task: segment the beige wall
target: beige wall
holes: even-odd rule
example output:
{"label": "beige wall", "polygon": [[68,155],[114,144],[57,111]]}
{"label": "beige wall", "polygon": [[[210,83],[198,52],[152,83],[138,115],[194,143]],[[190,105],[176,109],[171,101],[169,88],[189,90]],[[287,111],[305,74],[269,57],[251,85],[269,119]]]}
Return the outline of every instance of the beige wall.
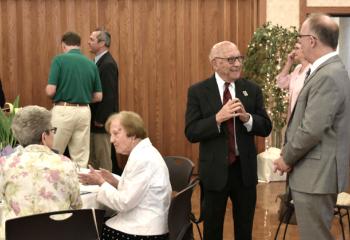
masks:
{"label": "beige wall", "polygon": [[[277,24],[281,25],[285,27],[294,26],[299,27],[299,0],[290,0],[286,1],[276,0],[267,0],[267,11],[266,15],[267,21],[271,21],[273,24]],[[345,7],[343,6],[350,7],[350,0],[307,0],[307,6],[318,7],[329,7],[333,6],[338,7]]]}
{"label": "beige wall", "polygon": [[283,26],[284,27],[295,26],[299,27],[299,0],[290,0],[286,1],[276,0],[267,0],[267,13],[266,15],[267,21],[271,21],[274,24],[278,24]]}

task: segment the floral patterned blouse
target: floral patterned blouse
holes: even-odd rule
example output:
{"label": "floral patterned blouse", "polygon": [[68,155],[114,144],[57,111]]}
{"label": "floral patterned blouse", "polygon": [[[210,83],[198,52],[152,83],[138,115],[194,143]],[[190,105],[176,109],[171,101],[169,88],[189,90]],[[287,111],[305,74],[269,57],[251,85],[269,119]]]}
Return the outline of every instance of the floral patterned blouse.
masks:
{"label": "floral patterned blouse", "polygon": [[3,204],[2,229],[3,230],[6,219],[52,211],[58,211],[70,209],[78,209],[82,207],[80,195],[78,178],[75,165],[70,159],[55,153],[46,146],[42,145],[30,145],[24,148],[20,146],[16,148],[15,152],[8,156],[0,158],[0,192]]}

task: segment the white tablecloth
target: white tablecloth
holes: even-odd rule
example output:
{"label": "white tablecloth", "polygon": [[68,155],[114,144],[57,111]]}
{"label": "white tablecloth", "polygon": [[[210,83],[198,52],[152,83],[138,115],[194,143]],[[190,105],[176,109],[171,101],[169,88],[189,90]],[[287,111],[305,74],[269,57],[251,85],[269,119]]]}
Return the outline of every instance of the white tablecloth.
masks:
{"label": "white tablecloth", "polygon": [[103,206],[102,205],[98,203],[96,199],[99,186],[87,186],[81,185],[80,188],[81,193],[81,197],[83,205],[82,208],[92,208],[99,209]]}
{"label": "white tablecloth", "polygon": [[286,179],[286,174],[283,174],[281,177],[279,173],[275,173],[273,172],[274,168],[273,161],[279,158],[281,150],[277,148],[270,147],[270,148],[263,152],[259,154],[258,153],[257,160],[258,174],[258,178],[259,182],[267,182],[267,183],[271,181],[285,181]]}

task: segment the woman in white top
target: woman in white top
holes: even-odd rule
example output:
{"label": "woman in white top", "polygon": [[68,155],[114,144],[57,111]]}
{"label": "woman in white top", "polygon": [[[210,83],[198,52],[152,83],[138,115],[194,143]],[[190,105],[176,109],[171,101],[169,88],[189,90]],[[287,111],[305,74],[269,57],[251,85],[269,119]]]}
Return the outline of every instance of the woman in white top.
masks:
{"label": "woman in white top", "polygon": [[[299,43],[296,43],[293,51],[288,54],[287,60],[285,65],[281,72],[276,77],[278,87],[289,90],[289,102],[287,120],[289,120],[290,115],[296,103],[299,93],[303,86],[307,71],[310,69],[310,63],[305,59],[303,54]],[[291,73],[289,73],[292,66],[295,62],[299,63]]]}
{"label": "woman in white top", "polygon": [[111,142],[114,144],[116,152],[125,155],[129,155],[127,163],[119,181],[115,179],[111,173],[105,170],[97,171],[90,166],[90,173],[86,174],[79,174],[80,181],[84,184],[97,184],[101,186],[96,199],[101,203],[110,208],[115,210],[119,213],[107,221],[103,229],[101,240],[118,239],[167,239],[168,235],[168,225],[167,221],[172,189],[170,183],[168,169],[161,155],[155,147],[153,147],[147,135],[143,122],[140,116],[133,112],[122,111],[109,117],[106,123],[106,130],[111,134]]}

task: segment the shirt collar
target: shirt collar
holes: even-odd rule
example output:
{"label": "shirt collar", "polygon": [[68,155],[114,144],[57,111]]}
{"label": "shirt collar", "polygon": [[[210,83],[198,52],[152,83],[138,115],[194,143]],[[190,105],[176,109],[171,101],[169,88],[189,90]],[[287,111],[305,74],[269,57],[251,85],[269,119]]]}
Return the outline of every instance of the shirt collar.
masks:
{"label": "shirt collar", "polygon": [[[215,77],[217,84],[219,88],[224,90],[225,88],[225,83],[226,83],[220,76],[216,71],[215,73]],[[233,87],[233,89],[235,85],[234,82],[231,82],[229,86],[229,88]]]}
{"label": "shirt collar", "polygon": [[311,65],[310,70],[311,68],[310,74],[312,74],[321,64],[325,62],[332,57],[337,55],[337,52],[333,51],[334,52],[331,52],[327,54],[326,54],[319,58]]}
{"label": "shirt collar", "polygon": [[67,52],[68,53],[81,53],[80,49],[78,48],[74,48],[72,49]]}
{"label": "shirt collar", "polygon": [[94,60],[96,64],[102,56],[108,52],[108,50],[106,50],[104,51],[99,54],[95,56],[95,60]]}
{"label": "shirt collar", "polygon": [[133,153],[134,150],[138,151],[138,149],[141,149],[146,146],[150,146],[153,144],[149,141],[151,140],[147,137],[147,138],[141,140],[132,150]]}

